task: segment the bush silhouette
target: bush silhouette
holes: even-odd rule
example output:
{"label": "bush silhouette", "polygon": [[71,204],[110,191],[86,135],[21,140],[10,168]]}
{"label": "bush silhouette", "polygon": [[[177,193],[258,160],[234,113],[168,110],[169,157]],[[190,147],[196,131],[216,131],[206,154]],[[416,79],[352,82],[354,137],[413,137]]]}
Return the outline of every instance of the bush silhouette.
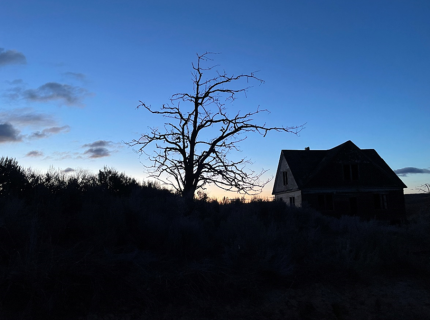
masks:
{"label": "bush silhouette", "polygon": [[326,279],[331,282],[356,281],[379,273],[422,274],[429,277],[427,261],[419,255],[411,254],[417,247],[430,249],[430,219],[423,217],[404,226],[392,226],[376,221],[361,221],[355,217],[344,216],[339,219],[325,216],[311,209],[289,207],[283,202],[254,200],[247,204],[239,200],[220,203],[203,196],[196,201],[191,212],[183,198],[151,182],[139,184],[135,180],[106,167],[95,176],[82,171],[68,176],[52,169],[45,174],[38,174],[30,170],[23,170],[14,159],[1,158],[0,237],[0,319],[59,318],[111,313],[120,315],[122,309],[137,308],[149,315],[156,316],[166,305],[179,306],[213,303],[231,303],[247,301],[263,301],[266,294],[277,288],[286,288]]}
{"label": "bush silhouette", "polygon": [[21,196],[25,194],[28,190],[29,184],[25,173],[23,169],[19,166],[17,161],[14,159],[6,157],[0,157],[0,197],[8,197]]}
{"label": "bush silhouette", "polygon": [[108,191],[109,193],[117,195],[130,195],[132,189],[138,185],[135,179],[127,177],[123,173],[119,173],[115,170],[111,168],[104,167],[104,169],[99,171],[97,176],[98,180],[97,181],[100,187]]}

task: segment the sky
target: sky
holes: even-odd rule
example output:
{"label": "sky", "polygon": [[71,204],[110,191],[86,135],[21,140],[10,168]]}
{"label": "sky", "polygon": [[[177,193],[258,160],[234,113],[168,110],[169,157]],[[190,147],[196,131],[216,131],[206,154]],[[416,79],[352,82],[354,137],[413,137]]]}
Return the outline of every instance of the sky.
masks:
{"label": "sky", "polygon": [[[191,63],[196,61],[196,54],[215,52],[213,63],[220,70],[232,75],[254,72],[265,84],[252,83],[247,93],[239,96],[227,109],[234,113],[255,111],[258,107],[271,111],[256,118],[254,122],[271,126],[305,126],[299,134],[270,132],[266,137],[251,133],[241,145],[241,151],[231,154],[232,159],[247,158],[253,162],[248,168],[256,171],[267,170],[262,178],[269,179],[275,175],[281,149],[329,149],[351,139],[361,149],[375,149],[408,187],[404,193],[417,193],[420,185],[430,181],[430,1],[365,0],[361,1],[330,0],[270,1],[140,0],[102,1],[0,0],[0,155],[15,158],[21,166],[43,172],[51,168],[71,172],[82,169],[95,173],[107,165],[140,181],[149,179],[143,165],[148,165],[146,158],[126,143],[148,132],[150,127],[163,128],[164,120],[136,107],[143,101],[155,108],[169,102],[172,94],[180,92],[192,92]],[[233,192],[227,194],[210,187],[207,192],[212,197],[237,197]],[[273,180],[263,190],[262,197],[271,196]]]}

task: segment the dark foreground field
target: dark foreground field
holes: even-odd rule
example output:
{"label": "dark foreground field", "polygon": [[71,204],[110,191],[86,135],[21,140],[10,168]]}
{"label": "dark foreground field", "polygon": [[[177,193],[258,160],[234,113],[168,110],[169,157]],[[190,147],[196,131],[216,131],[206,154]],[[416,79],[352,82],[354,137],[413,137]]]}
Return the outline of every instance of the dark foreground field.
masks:
{"label": "dark foreground field", "polygon": [[105,168],[94,176],[79,172],[67,178],[59,172],[52,171],[43,175],[22,169],[14,160],[2,158],[0,164],[0,319],[430,319],[430,212],[425,201],[402,226],[393,226],[377,221],[361,221],[355,217],[330,218],[308,208],[301,209],[289,208],[283,203],[258,200],[246,204],[238,200],[230,203],[219,203],[202,197],[190,207],[179,197],[153,184],[141,184],[113,170]]}

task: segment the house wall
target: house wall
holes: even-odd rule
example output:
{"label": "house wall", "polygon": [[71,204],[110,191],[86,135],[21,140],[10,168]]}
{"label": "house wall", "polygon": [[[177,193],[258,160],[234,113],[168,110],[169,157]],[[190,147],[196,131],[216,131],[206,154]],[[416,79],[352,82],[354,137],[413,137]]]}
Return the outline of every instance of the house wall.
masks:
{"label": "house wall", "polygon": [[[405,218],[405,207],[403,189],[399,190],[384,190],[363,192],[355,192],[351,191],[347,192],[326,190],[325,192],[302,191],[302,202],[314,208],[322,213],[327,215],[339,217],[342,215],[356,215],[366,219],[401,220]],[[322,208],[319,199],[319,195],[331,194],[333,201],[333,210],[327,210],[327,208]],[[384,194],[386,198],[387,208],[375,209],[375,201],[374,197],[375,193],[380,195]],[[354,211],[354,201],[356,202],[356,207]],[[354,197],[356,200],[350,200]]]}
{"label": "house wall", "polygon": [[295,206],[297,207],[301,207],[302,205],[302,195],[300,190],[296,191],[280,193],[275,195],[275,200],[281,200],[287,203],[288,206],[290,203],[290,197],[294,197],[295,199]]}
{"label": "house wall", "polygon": [[402,190],[392,191],[387,194],[387,198],[388,210],[383,210],[375,211],[377,217],[383,219],[399,219],[401,220],[406,218],[406,213],[404,196],[403,189]]}
{"label": "house wall", "polygon": [[[290,167],[289,167],[287,162],[281,153],[281,156],[279,162],[274,185],[273,194],[275,194],[275,198],[276,198],[276,194],[280,193],[291,192],[298,189],[298,186],[291,171]],[[288,178],[288,184],[285,186],[283,183],[283,175],[282,177],[283,172],[287,172]]]}

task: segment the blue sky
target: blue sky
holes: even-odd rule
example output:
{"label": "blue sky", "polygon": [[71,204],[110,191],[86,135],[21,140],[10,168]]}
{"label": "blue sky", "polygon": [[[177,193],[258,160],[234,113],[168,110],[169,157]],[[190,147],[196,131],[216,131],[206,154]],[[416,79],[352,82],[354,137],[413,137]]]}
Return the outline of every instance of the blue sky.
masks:
{"label": "blue sky", "polygon": [[[258,71],[257,76],[265,80],[263,85],[256,84],[230,106],[231,110],[252,111],[259,106],[272,112],[255,119],[271,126],[293,126],[307,123],[300,135],[271,133],[265,138],[250,134],[234,158],[246,156],[253,161],[253,170],[268,169],[267,179],[275,175],[280,149],[329,149],[351,139],[358,147],[375,149],[393,170],[403,169],[401,178],[408,187],[406,193],[415,193],[418,186],[430,182],[430,1],[329,1],[162,1],[41,1],[1,0],[0,21],[0,144],[0,155],[16,158],[21,165],[45,172],[50,166],[63,170],[67,168],[97,171],[106,165],[141,180],[147,178],[142,164],[147,162],[132,149],[124,144],[148,131],[149,126],[162,127],[163,121],[136,107],[141,100],[155,107],[167,102],[173,93],[192,91],[191,65],[196,59],[196,53],[217,52],[213,62],[230,75]],[[270,196],[273,180],[264,190],[262,196]],[[209,196],[223,196],[220,192],[210,189]]]}

